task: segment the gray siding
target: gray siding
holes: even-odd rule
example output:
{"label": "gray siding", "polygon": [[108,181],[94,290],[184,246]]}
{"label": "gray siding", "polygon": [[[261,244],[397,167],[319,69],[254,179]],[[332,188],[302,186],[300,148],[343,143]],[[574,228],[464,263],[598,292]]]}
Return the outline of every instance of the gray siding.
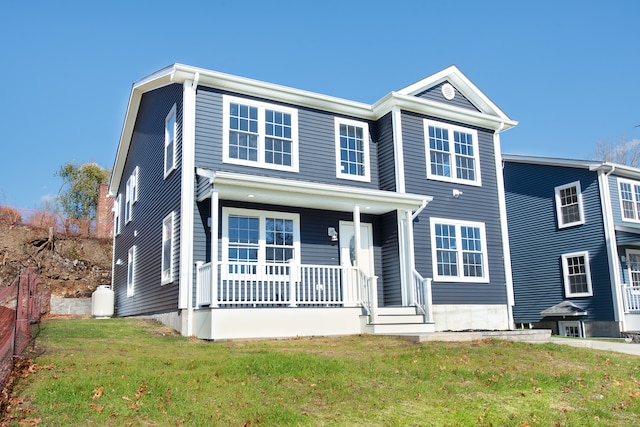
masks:
{"label": "gray siding", "polygon": [[436,86],[430,88],[420,93],[416,94],[416,96],[422,98],[438,102],[447,104],[466,109],[480,112],[475,106],[456,89],[454,85],[455,92],[455,96],[452,100],[448,100],[443,96],[441,87],[448,82],[443,82]]}
{"label": "gray siding", "polygon": [[[196,107],[196,166],[210,169],[317,182],[369,188],[378,188],[378,153],[377,130],[374,122],[369,122],[371,182],[367,183],[336,178],[335,139],[334,122],[335,114],[290,105],[286,106],[298,109],[299,165],[299,173],[222,163],[222,131],[223,127],[222,106],[222,92],[207,88],[198,88]],[[260,99],[261,101],[279,104],[269,100]]]}
{"label": "gray siding", "polygon": [[[507,300],[500,216],[498,201],[498,185],[495,168],[495,157],[492,132],[478,128],[480,170],[482,187],[431,180],[426,179],[426,149],[424,136],[423,117],[415,114],[403,112],[402,119],[403,145],[405,170],[406,192],[433,195],[433,200],[414,222],[415,258],[416,268],[423,277],[433,277],[431,240],[429,218],[436,217],[457,220],[484,222],[487,240],[488,267],[490,283],[461,283],[433,282],[433,304],[505,304]],[[452,189],[460,189],[464,194],[456,199],[452,195]]]}
{"label": "gray siding", "polygon": [[[584,169],[505,162],[504,171],[515,300],[514,315],[515,322],[536,322],[542,320],[541,311],[565,300],[571,301],[589,312],[586,320],[613,320],[613,307],[611,289],[597,174]],[[588,250],[593,291],[593,297],[565,299],[561,258],[562,254]],[[582,225],[561,229],[557,227],[554,187],[580,180],[586,222]]]}
{"label": "gray siding", "polygon": [[[132,221],[124,225],[124,207],[120,205],[120,213],[123,223],[120,234],[115,238],[114,260],[122,260],[121,264],[114,265],[114,278],[116,313],[119,317],[164,312],[177,309],[179,281],[179,270],[178,266],[179,254],[181,169],[182,101],[182,85],[170,85],[144,94],[141,103],[119,189],[124,205],[126,182],[137,165],[139,169],[138,187],[139,197],[133,208]],[[162,221],[171,211],[175,211],[174,228],[174,283],[161,286]],[[177,124],[176,147],[177,156],[176,160],[177,168],[164,180],[164,143],[165,119],[175,102],[177,106],[176,119]],[[127,257],[129,248],[136,245],[135,278],[134,296],[127,298]]]}
{"label": "gray siding", "polygon": [[402,305],[401,284],[400,279],[399,250],[398,233],[397,212],[391,212],[382,216],[382,245],[381,249],[382,261],[382,276],[384,303],[385,306]]}
{"label": "gray siding", "polygon": [[622,213],[622,209],[621,202],[618,179],[620,178],[640,184],[640,181],[632,179],[623,178],[618,176],[613,175],[608,179],[609,185],[609,189],[611,197],[612,213],[615,226],[616,225],[632,228],[636,228],[640,233],[640,223],[623,220]]}
{"label": "gray siding", "polygon": [[396,179],[394,142],[392,113],[388,113],[377,121],[378,134],[378,148],[379,170],[379,185],[380,189],[388,191],[396,191]]}

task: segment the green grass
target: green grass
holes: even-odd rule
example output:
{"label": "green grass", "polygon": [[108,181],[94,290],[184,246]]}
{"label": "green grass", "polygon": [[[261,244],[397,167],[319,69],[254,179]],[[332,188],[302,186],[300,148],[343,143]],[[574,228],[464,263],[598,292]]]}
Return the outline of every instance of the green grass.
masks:
{"label": "green grass", "polygon": [[620,426],[640,425],[640,359],[634,356],[549,344],[531,344],[494,340],[465,343],[437,343],[417,344],[391,337],[375,336],[321,337],[284,340],[231,341],[212,343],[166,334],[166,329],[152,322],[128,319],[90,320],[48,320],[42,323],[35,349],[44,352],[34,360],[33,374],[19,381],[14,390],[24,402],[11,407],[12,425],[98,425],[102,426],[229,425],[373,425],[396,426],[418,425],[439,426]]}

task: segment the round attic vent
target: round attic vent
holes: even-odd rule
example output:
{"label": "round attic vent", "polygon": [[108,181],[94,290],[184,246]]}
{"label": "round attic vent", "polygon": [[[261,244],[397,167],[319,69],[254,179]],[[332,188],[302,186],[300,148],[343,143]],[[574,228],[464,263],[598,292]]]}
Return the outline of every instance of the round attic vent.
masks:
{"label": "round attic vent", "polygon": [[447,83],[442,86],[442,93],[444,97],[448,100],[452,100],[455,96],[455,90],[451,84]]}

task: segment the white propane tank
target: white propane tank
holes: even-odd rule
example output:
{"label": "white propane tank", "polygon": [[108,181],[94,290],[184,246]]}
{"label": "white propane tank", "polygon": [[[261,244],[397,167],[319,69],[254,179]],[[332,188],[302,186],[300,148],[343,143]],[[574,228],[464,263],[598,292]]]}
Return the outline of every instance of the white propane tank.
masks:
{"label": "white propane tank", "polygon": [[102,285],[97,287],[96,291],[92,295],[92,316],[99,319],[104,319],[112,317],[114,313],[114,293],[108,285]]}

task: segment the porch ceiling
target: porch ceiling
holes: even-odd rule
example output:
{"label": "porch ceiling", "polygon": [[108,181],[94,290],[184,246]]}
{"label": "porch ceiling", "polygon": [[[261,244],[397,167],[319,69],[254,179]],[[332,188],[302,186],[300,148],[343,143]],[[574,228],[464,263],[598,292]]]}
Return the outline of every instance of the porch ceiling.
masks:
{"label": "porch ceiling", "polygon": [[210,197],[213,191],[217,191],[220,199],[255,203],[259,203],[347,212],[352,212],[358,205],[362,214],[381,214],[395,210],[406,210],[414,212],[432,200],[431,196],[386,191],[345,186],[293,180],[210,170],[198,168],[197,174],[210,179],[211,189],[199,197],[202,200]]}

